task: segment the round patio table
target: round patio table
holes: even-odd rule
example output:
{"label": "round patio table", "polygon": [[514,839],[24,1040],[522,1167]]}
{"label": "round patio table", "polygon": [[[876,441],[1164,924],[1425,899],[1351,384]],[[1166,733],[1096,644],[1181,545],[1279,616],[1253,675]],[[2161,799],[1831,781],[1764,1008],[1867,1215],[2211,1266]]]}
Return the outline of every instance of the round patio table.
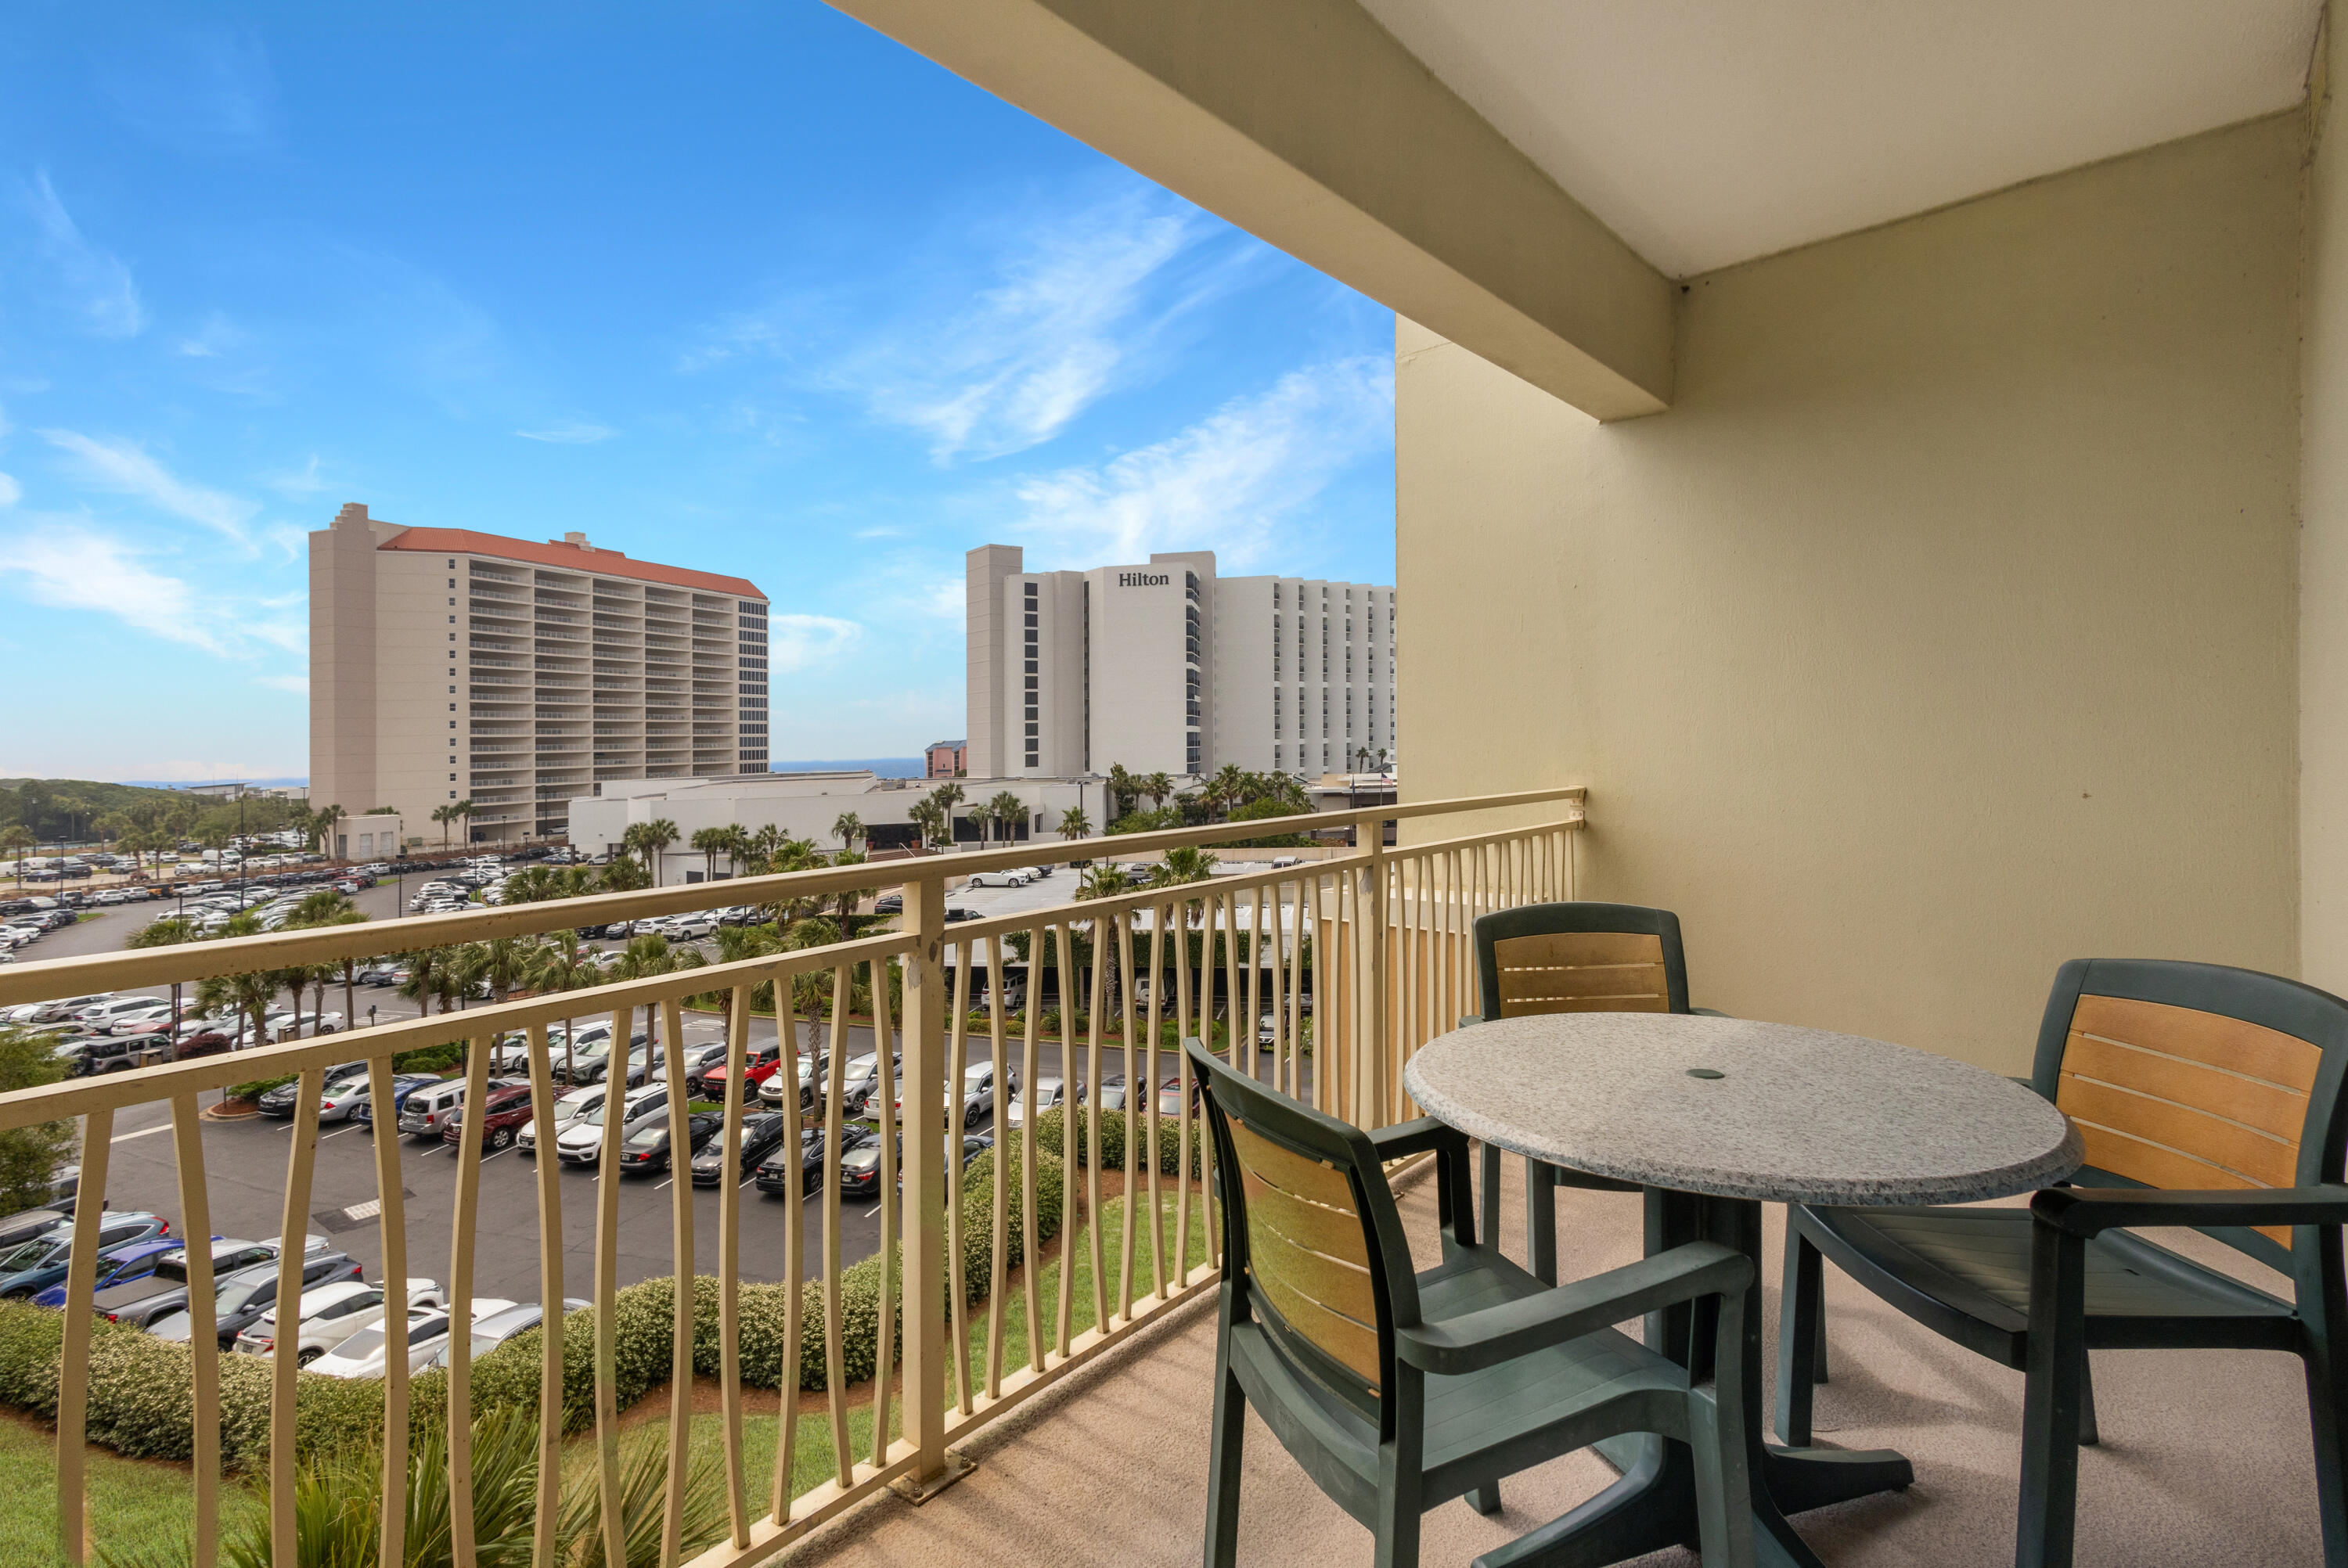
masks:
{"label": "round patio table", "polygon": [[[1704,1238],[1738,1248],[1759,1266],[1763,1201],[1859,1205],[1967,1203],[2030,1191],[2068,1175],[2082,1161],[2080,1137],[2063,1114],[2026,1088],[1977,1068],[1887,1041],[1779,1024],[1682,1013],[1564,1013],[1486,1021],[1430,1041],[1406,1065],[1403,1082],[1425,1112],[1478,1140],[1559,1165],[1639,1184],[1645,1194],[1649,1253]],[[1478,1568],[1596,1568],[1697,1538],[1695,1493],[1689,1450],[1654,1436],[1636,1436],[1600,1445],[1623,1478],[1570,1513],[1476,1561]],[[1764,1440],[1760,1311],[1746,1312],[1742,1368],[1717,1373],[1742,1376],[1756,1550],[1762,1563],[1818,1564],[1785,1515],[1912,1483],[1912,1466],[1897,1452],[1783,1448]],[[1647,1318],[1647,1343],[1705,1378],[1711,1332],[1685,1305]]]}

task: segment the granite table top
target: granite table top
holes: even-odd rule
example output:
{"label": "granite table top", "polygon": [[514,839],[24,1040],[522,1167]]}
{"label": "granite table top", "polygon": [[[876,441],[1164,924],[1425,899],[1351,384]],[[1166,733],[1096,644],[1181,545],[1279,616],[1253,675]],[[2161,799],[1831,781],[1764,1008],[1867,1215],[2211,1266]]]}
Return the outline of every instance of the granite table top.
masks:
{"label": "granite table top", "polygon": [[1781,1024],[1694,1015],[1596,1012],[1529,1016],[1478,1023],[1432,1040],[1407,1063],[1403,1081],[1424,1111],[1480,1141],[1588,1173],[1653,1186],[1736,1198],[1851,1205],[1964,1203],[2010,1195],[2061,1180],[2083,1161],[2080,1134],[2053,1105],[2010,1080],[1944,1057],[1871,1039]]}

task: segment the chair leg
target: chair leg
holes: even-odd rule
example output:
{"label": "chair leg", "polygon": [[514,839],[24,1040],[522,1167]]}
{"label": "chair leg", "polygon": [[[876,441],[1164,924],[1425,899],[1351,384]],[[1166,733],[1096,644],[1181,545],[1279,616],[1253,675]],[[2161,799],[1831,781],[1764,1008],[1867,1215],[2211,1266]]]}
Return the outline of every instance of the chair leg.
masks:
{"label": "chair leg", "polygon": [[1752,1290],[1719,1300],[1714,1363],[1717,1371],[1709,1389],[1693,1389],[1689,1396],[1689,1444],[1694,1461],[1701,1557],[1705,1568],[1746,1568],[1755,1562],[1754,1526],[1743,1409],[1744,1380],[1742,1370],[1744,1312],[1758,1309]]}
{"label": "chair leg", "polygon": [[1494,1481],[1472,1490],[1466,1494],[1467,1501],[1473,1509],[1480,1514],[1490,1516],[1498,1514],[1502,1508],[1498,1481]]}
{"label": "chair leg", "polygon": [[1822,1255],[1800,1232],[1789,1210],[1785,1249],[1776,1392],[1775,1427],[1781,1440],[1793,1447],[1808,1447],[1813,1441],[1814,1386],[1821,1378],[1823,1340]]}
{"label": "chair leg", "polygon": [[1217,1377],[1211,1418],[1207,1532],[1204,1557],[1205,1568],[1232,1568],[1235,1563],[1246,1406],[1245,1396],[1229,1364],[1227,1324],[1219,1335]]}
{"label": "chair leg", "polygon": [[1527,1155],[1525,1186],[1527,1215],[1527,1270],[1550,1286],[1557,1284],[1555,1184],[1550,1165]]}
{"label": "chair leg", "polygon": [[2034,1225],[2021,1491],[2017,1522],[2016,1568],[2074,1568],[2082,1389],[2086,1360],[2084,1327],[2085,1242],[2040,1219]]}
{"label": "chair leg", "polygon": [[2099,1432],[2094,1390],[2091,1356],[2083,1350],[2079,1358],[2079,1441],[2082,1446],[2096,1446],[2099,1442]]}
{"label": "chair leg", "polygon": [[2348,1389],[2342,1386],[2343,1368],[2329,1352],[2328,1347],[2320,1341],[2304,1361],[2315,1461],[2322,1544],[2326,1564],[2348,1563],[2348,1488],[2343,1488],[2343,1454],[2348,1454]]}

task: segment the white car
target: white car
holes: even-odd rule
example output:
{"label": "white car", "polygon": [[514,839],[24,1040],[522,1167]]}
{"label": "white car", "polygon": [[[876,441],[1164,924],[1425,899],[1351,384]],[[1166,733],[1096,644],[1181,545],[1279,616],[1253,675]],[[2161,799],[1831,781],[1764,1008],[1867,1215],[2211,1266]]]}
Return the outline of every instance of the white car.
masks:
{"label": "white car", "polygon": [[717,923],[709,913],[695,912],[670,917],[664,924],[664,935],[673,941],[694,940],[714,936]]}
{"label": "white car", "polygon": [[[561,1134],[583,1117],[600,1108],[606,1095],[606,1088],[600,1083],[563,1093],[551,1106],[551,1136],[559,1140]],[[517,1147],[524,1153],[534,1154],[540,1122],[534,1119],[521,1128],[517,1137]]]}
{"label": "white car", "polygon": [[[309,1365],[312,1371],[345,1378],[381,1378],[386,1368],[386,1334],[380,1321],[355,1332]],[[421,1370],[444,1349],[449,1337],[450,1317],[445,1305],[410,1306],[407,1321],[409,1370]],[[503,1298],[489,1298],[474,1302],[471,1315],[475,1323],[511,1309],[519,1304]]]}
{"label": "white car", "polygon": [[963,885],[965,888],[999,887],[1019,887],[1026,886],[1030,879],[1022,869],[973,872]]}
{"label": "white car", "polygon": [[[592,1164],[599,1161],[607,1107],[600,1106],[578,1118],[556,1141],[557,1159],[566,1163]],[[620,1131],[622,1142],[644,1127],[665,1119],[668,1107],[667,1089],[657,1086],[635,1091],[623,1102],[623,1118]]]}
{"label": "white car", "polygon": [[[297,1363],[307,1366],[363,1330],[379,1326],[385,1316],[386,1290],[357,1280],[343,1280],[318,1286],[303,1292],[297,1302]],[[236,1337],[235,1351],[258,1356],[273,1355],[278,1336],[278,1313],[273,1307]],[[446,1311],[446,1301],[435,1281],[412,1277],[407,1281],[410,1313],[420,1307]]]}

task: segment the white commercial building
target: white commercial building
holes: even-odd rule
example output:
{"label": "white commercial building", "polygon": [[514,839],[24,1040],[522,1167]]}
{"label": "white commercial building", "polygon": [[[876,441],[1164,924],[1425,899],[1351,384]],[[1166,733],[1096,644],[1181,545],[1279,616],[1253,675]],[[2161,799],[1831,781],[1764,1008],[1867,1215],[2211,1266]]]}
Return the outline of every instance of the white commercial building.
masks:
{"label": "white commercial building", "polygon": [[[754,834],[769,825],[831,850],[841,846],[833,826],[845,813],[859,817],[868,847],[877,853],[912,848],[919,841],[909,813],[942,781],[880,778],[865,770],[797,774],[759,774],[701,779],[650,778],[603,781],[595,795],[572,798],[567,808],[571,843],[592,854],[613,850],[631,825],[664,819],[675,825],[677,839],[663,856],[663,882],[695,880],[707,871],[707,856],[690,848],[691,837],[701,829],[736,826]],[[1058,824],[1065,811],[1080,804],[1096,824],[1104,810],[1104,785],[1069,780],[963,780],[967,795],[950,811],[957,846],[1059,839]],[[1019,800],[1025,812],[1008,827],[980,824],[972,815],[1006,792]],[[720,871],[732,869],[720,856]]]}
{"label": "white commercial building", "polygon": [[1127,770],[1199,776],[1232,763],[1251,771],[1311,774],[1349,769],[1364,757],[1383,767],[1399,760],[1395,726],[1395,589],[1383,586],[1264,576],[1218,579],[1212,551],[1159,553],[1143,564],[1029,573],[1020,547],[989,545],[969,551],[966,566],[968,770],[972,775],[1052,778]]}

